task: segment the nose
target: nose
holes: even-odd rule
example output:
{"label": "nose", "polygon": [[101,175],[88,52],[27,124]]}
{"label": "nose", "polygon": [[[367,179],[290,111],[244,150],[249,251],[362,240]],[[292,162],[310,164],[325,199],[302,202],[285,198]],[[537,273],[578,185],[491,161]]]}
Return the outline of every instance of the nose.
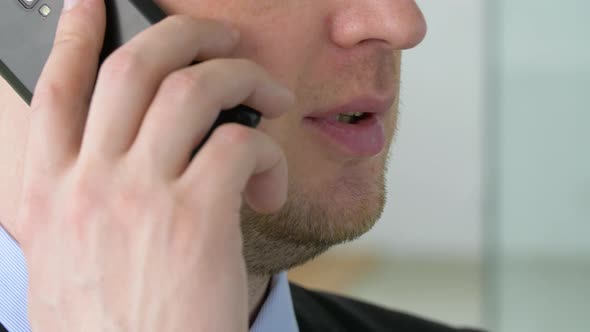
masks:
{"label": "nose", "polygon": [[390,48],[397,50],[409,49],[414,47],[420,43],[426,35],[427,27],[423,14],[414,0],[340,0],[338,9],[334,11],[330,19],[330,35],[333,42],[343,48],[349,48],[366,41],[377,40],[388,44]]}

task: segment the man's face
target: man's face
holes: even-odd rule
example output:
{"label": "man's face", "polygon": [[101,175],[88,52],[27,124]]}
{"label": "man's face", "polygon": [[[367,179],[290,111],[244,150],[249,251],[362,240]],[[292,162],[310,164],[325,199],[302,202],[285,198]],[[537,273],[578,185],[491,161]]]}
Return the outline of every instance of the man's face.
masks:
{"label": "man's face", "polygon": [[[258,128],[273,138],[283,149],[287,157],[289,174],[288,200],[281,210],[270,215],[259,214],[243,203],[242,218],[246,260],[250,273],[268,274],[300,264],[322,252],[332,245],[357,237],[365,232],[380,218],[385,202],[385,176],[388,153],[396,128],[401,56],[401,50],[416,46],[424,37],[427,28],[424,19],[414,0],[158,0],[157,3],[169,13],[180,13],[232,22],[241,32],[241,41],[234,57],[246,57],[263,66],[277,79],[292,89],[296,94],[298,102],[295,110],[278,119],[272,120],[263,119]],[[366,95],[395,98],[391,108],[384,118],[385,146],[379,153],[367,156],[354,156],[324,138],[303,123],[306,115],[319,109],[331,108],[348,102],[357,97]]]}

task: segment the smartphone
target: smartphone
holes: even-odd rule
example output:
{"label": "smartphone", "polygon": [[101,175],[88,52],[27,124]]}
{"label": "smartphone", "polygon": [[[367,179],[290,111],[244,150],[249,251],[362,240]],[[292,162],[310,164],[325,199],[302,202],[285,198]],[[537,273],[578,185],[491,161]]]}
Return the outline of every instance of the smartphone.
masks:
{"label": "smartphone", "polygon": [[[63,5],[63,0],[0,0],[0,74],[28,105],[30,105],[37,82],[44,66],[52,49],[58,22]],[[107,19],[107,23],[103,48],[100,55],[99,67],[110,54],[137,34],[166,17],[165,12],[151,0],[105,0]],[[192,153],[191,160],[217,127],[224,123],[233,122],[242,124],[254,128],[258,126],[261,117],[261,113],[245,105],[239,105],[234,108],[221,111],[217,119],[204,138]],[[190,65],[198,64],[194,62]]]}

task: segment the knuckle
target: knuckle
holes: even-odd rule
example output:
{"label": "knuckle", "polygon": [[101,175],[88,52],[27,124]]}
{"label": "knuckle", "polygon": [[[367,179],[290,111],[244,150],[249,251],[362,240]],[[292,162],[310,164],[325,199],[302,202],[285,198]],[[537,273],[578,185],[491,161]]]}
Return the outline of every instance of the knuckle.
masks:
{"label": "knuckle", "polygon": [[19,224],[27,224],[30,222],[28,221],[37,222],[34,220],[39,212],[37,211],[46,211],[49,204],[48,195],[46,194],[48,190],[37,185],[23,190],[19,207],[18,214]]}
{"label": "knuckle", "polygon": [[88,200],[97,202],[101,199],[105,199],[109,196],[104,194],[104,189],[111,185],[112,182],[107,174],[114,177],[114,172],[106,169],[104,165],[97,163],[91,163],[86,161],[78,164],[73,172],[65,181],[66,190],[64,191],[67,197],[66,200],[72,201],[76,201],[80,200],[84,201]]}
{"label": "knuckle", "polygon": [[132,213],[132,211],[136,211],[140,210],[145,209],[146,206],[154,206],[149,204],[148,197],[148,190],[142,190],[140,186],[135,187],[129,186],[118,191],[116,195],[116,199],[112,199],[112,205],[113,211],[126,211],[126,213]]}
{"label": "knuckle", "polygon": [[69,203],[68,206],[62,214],[62,222],[66,225],[82,225],[83,221],[90,219],[93,214],[97,213],[98,207],[98,203],[87,196],[77,196],[75,200]]}
{"label": "knuckle", "polygon": [[165,95],[171,95],[184,100],[190,97],[198,97],[203,102],[211,101],[214,102],[213,84],[215,77],[210,69],[210,68],[203,66],[196,71],[187,69],[177,71],[167,76],[162,84],[162,89]]}
{"label": "knuckle", "polygon": [[82,32],[78,30],[73,30],[57,35],[53,44],[54,49],[74,49],[77,51],[87,52],[88,50],[92,50],[94,49],[92,40],[89,38]]}
{"label": "knuckle", "polygon": [[87,176],[78,176],[74,181],[73,179],[69,192],[70,199],[83,201],[88,199],[93,200],[96,196],[96,198],[100,196],[97,194],[98,188],[98,182],[100,181],[95,181],[93,177]]}
{"label": "knuckle", "polygon": [[194,91],[198,91],[201,87],[202,83],[198,75],[194,75],[186,70],[179,70],[167,76],[164,80],[162,84],[162,88],[167,95],[180,95],[185,96],[190,93]]}
{"label": "knuckle", "polygon": [[68,95],[72,85],[69,83],[67,79],[58,80],[50,79],[41,81],[36,87],[33,98],[31,102],[31,110],[34,112],[43,109],[59,109],[68,102]]}
{"label": "knuckle", "polygon": [[202,91],[203,93],[207,93],[209,89],[213,86],[212,82],[214,82],[216,74],[216,66],[203,66],[200,70],[194,73],[193,78],[193,84],[196,91]]}
{"label": "knuckle", "polygon": [[107,57],[100,69],[101,74],[114,77],[131,77],[138,74],[143,70],[149,70],[146,66],[147,64],[145,58],[140,54],[142,53],[128,47],[124,47]]}
{"label": "knuckle", "polygon": [[62,222],[66,225],[73,225],[78,229],[84,225],[86,221],[91,221],[95,222],[99,219],[93,218],[98,214],[102,215],[108,212],[105,205],[106,201],[112,198],[110,195],[105,195],[102,189],[106,181],[102,181],[96,176],[85,170],[85,172],[80,172],[72,178],[63,197],[59,202],[66,202],[67,206],[61,205],[63,212],[61,216]]}

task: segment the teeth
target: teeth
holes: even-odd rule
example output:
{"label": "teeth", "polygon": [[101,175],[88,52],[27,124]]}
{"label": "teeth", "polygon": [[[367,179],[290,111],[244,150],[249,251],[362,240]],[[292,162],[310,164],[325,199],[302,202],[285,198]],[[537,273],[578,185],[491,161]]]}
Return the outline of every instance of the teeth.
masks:
{"label": "teeth", "polygon": [[363,115],[365,113],[363,112],[349,112],[347,113],[341,113],[341,114],[349,116],[355,116],[359,117]]}
{"label": "teeth", "polygon": [[358,120],[360,119],[357,119],[365,114],[364,112],[349,112],[347,113],[341,113],[333,116],[333,119],[339,121],[339,122],[350,123],[354,123]]}
{"label": "teeth", "polygon": [[353,116],[346,115],[342,114],[338,114],[336,118],[337,121],[347,123],[351,123],[354,118]]}
{"label": "teeth", "polygon": [[337,121],[345,123],[352,123],[359,119],[355,116],[354,116],[343,114],[338,114],[336,120],[337,118]]}

